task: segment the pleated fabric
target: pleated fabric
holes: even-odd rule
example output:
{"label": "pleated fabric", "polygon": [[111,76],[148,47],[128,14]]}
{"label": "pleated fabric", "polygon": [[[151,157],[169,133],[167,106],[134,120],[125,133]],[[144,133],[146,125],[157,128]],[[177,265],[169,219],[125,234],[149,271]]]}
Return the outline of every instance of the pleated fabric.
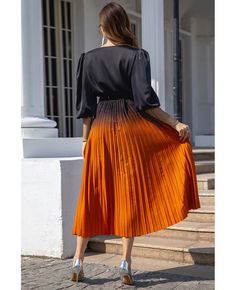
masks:
{"label": "pleated fabric", "polygon": [[112,235],[130,237],[143,235],[160,230],[177,223],[186,218],[190,209],[196,209],[200,207],[195,166],[190,140],[180,141],[178,132],[170,126],[144,112],[136,111],[133,100],[123,98],[114,100],[103,100],[98,103],[96,117],[93,121],[85,149],[84,163],[80,190],[71,234],[86,237],[100,235]]}

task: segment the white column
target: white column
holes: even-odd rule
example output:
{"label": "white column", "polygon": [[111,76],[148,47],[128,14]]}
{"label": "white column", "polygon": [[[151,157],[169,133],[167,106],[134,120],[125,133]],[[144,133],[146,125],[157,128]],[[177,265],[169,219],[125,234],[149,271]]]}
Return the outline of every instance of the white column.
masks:
{"label": "white column", "polygon": [[56,122],[45,117],[44,106],[44,74],[43,51],[42,16],[41,0],[22,0],[21,4],[22,18],[22,121],[21,125],[22,129],[22,137],[30,138],[41,137],[58,137],[58,129],[53,127],[56,127]]}
{"label": "white column", "polygon": [[142,47],[148,51],[150,55],[152,80],[152,85],[158,96],[160,100],[162,110],[165,109],[165,66],[164,43],[164,0],[142,0]]}
{"label": "white column", "polygon": [[[191,17],[190,21],[192,34],[191,37],[191,71],[192,77],[191,75],[192,84],[191,82],[192,92],[192,135],[194,136],[195,146],[204,147],[215,147],[214,140],[214,85],[213,81],[214,77],[214,48],[209,46],[209,41],[212,34],[211,27],[213,26],[209,19]],[[206,53],[210,50],[209,54]]]}
{"label": "white column", "polygon": [[191,33],[192,31],[191,38],[191,79],[192,81],[191,85],[192,89],[192,134],[194,137],[194,145],[196,145],[196,135],[198,134],[197,129],[198,121],[199,118],[197,110],[198,103],[197,105],[198,99],[198,86],[199,84],[197,80],[198,80],[198,74],[199,76],[198,67],[197,46],[196,31],[197,33],[197,22],[196,18],[191,18]]}

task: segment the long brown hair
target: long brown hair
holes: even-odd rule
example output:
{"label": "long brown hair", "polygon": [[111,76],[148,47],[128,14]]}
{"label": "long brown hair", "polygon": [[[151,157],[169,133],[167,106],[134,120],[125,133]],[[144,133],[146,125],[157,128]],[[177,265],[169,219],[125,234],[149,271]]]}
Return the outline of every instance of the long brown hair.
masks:
{"label": "long brown hair", "polygon": [[[102,25],[102,28],[108,39],[109,38],[113,43],[118,44],[126,44],[134,47],[138,47],[138,43],[136,38],[132,31],[131,30],[130,21],[126,12],[124,8],[119,4],[115,2],[110,2],[104,6],[99,13],[99,17],[100,21],[99,28],[99,30]],[[100,32],[101,34],[101,29]]]}

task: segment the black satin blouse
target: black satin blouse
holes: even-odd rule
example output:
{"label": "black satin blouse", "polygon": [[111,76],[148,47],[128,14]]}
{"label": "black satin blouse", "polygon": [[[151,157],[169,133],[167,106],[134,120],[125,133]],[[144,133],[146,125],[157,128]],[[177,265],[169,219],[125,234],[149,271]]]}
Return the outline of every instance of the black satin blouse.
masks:
{"label": "black satin blouse", "polygon": [[151,76],[150,59],[148,51],[142,48],[135,48],[125,44],[113,46],[99,47],[81,54],[78,62],[76,74],[76,104],[77,118],[90,117],[96,117],[97,97],[102,95],[115,97],[118,96],[128,97],[134,100],[135,108],[140,111],[153,107],[161,105],[158,97],[151,85]]}

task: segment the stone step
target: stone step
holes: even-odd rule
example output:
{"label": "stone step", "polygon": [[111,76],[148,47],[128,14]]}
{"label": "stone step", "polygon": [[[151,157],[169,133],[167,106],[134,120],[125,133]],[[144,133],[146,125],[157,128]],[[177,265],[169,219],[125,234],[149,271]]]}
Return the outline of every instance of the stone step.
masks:
{"label": "stone step", "polygon": [[200,161],[195,161],[196,172],[197,174],[206,173],[213,173],[215,169],[215,162],[212,160],[202,160]]}
{"label": "stone step", "polygon": [[214,234],[215,236],[214,223],[212,222],[198,222],[188,221],[184,220],[163,230],[151,233],[146,236],[152,236],[168,238],[172,238],[199,241],[205,241],[214,242]]}
{"label": "stone step", "polygon": [[[151,272],[153,275],[158,277],[159,271],[164,279],[163,274],[170,274],[172,277],[178,275],[191,277],[194,282],[198,279],[203,281],[206,280],[214,280],[214,266],[207,265],[189,264],[171,261],[167,260],[163,260],[151,258],[132,256],[132,271],[144,271]],[[119,265],[121,260],[122,256],[117,254],[103,253],[94,252],[89,249],[86,249],[85,254],[85,263],[91,263],[99,265],[106,265],[110,267],[117,266]],[[158,282],[156,289],[173,289],[173,287],[166,287],[166,283],[160,285],[161,287],[158,286],[160,282]],[[203,290],[210,289],[214,289],[208,287]],[[189,288],[184,287],[184,289],[192,289],[191,287]],[[146,288],[149,289],[149,287]]]}
{"label": "stone step", "polygon": [[214,160],[215,158],[215,149],[213,148],[193,148],[193,154],[195,161],[206,160]]}
{"label": "stone step", "polygon": [[[132,256],[134,256],[172,261],[191,264],[199,264],[214,265],[214,243],[206,241],[198,241],[178,239],[174,239],[159,237],[151,236],[153,237],[142,236],[134,237],[134,241],[132,251]],[[88,243],[88,248],[93,251],[97,252],[118,254],[122,255],[122,242],[121,237],[113,236],[95,236],[91,237]]]}
{"label": "stone step", "polygon": [[214,222],[215,218],[215,210],[214,206],[210,205],[211,206],[200,206],[202,207],[198,209],[190,210],[188,213],[188,217],[184,220],[188,221],[203,222]]}
{"label": "stone step", "polygon": [[201,190],[205,190],[214,189],[215,187],[215,173],[200,173],[202,174],[197,174],[197,180],[199,192]]}
{"label": "stone step", "polygon": [[207,190],[203,191],[199,191],[199,194],[201,206],[209,205],[213,205],[214,207],[215,203],[215,195],[214,190]]}

